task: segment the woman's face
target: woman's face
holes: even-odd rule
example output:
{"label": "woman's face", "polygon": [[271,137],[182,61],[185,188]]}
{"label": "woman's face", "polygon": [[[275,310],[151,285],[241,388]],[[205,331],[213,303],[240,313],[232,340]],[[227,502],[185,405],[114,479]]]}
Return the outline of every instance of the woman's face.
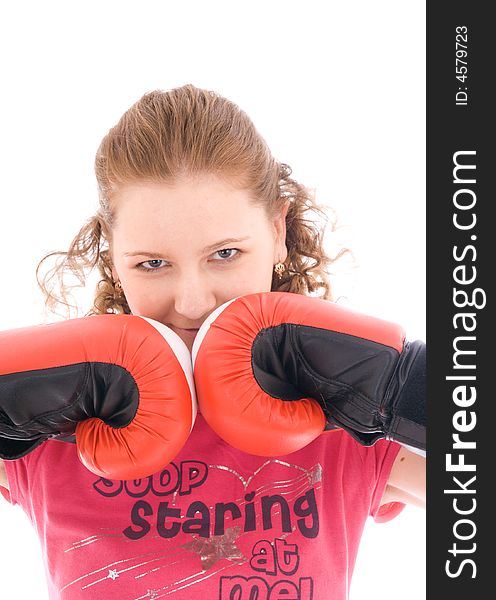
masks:
{"label": "woman's face", "polygon": [[212,311],[225,302],[239,296],[251,293],[270,291],[274,264],[285,260],[287,253],[285,242],[286,233],[285,224],[286,209],[274,219],[269,218],[264,208],[254,204],[249,192],[232,186],[223,179],[206,176],[179,181],[172,186],[161,183],[143,183],[129,184],[120,191],[116,199],[116,217],[110,243],[110,249],[114,266],[113,277],[121,282],[130,310],[134,314],[154,319],[173,329],[191,350],[197,330]]}

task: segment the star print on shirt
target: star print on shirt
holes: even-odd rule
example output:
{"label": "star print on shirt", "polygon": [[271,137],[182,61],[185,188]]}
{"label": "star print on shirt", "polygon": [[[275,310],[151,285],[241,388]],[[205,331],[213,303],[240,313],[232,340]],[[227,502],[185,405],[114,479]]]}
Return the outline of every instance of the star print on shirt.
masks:
{"label": "star print on shirt", "polygon": [[109,572],[107,578],[110,579],[114,580],[114,581],[119,577],[119,573],[115,569],[113,570],[109,570]]}
{"label": "star print on shirt", "polygon": [[207,570],[218,562],[223,559],[241,563],[246,562],[246,558],[236,545],[235,540],[239,537],[241,530],[240,525],[227,530],[224,535],[213,536],[207,539],[203,538],[197,538],[183,545],[182,547],[200,556],[203,571]]}

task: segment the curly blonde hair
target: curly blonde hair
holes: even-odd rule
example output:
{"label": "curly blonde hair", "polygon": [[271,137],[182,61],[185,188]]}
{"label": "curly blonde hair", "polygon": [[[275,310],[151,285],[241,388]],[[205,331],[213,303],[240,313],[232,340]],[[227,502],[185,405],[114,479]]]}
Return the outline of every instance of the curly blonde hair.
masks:
{"label": "curly blonde hair", "polygon": [[[313,191],[291,178],[291,168],[286,164],[277,162],[249,117],[235,104],[215,92],[198,88],[190,84],[167,91],[158,90],[147,93],[126,111],[115,126],[104,137],[96,153],[95,170],[99,193],[99,210],[81,228],[66,251],[51,252],[42,258],[36,272],[39,285],[45,295],[47,308],[55,312],[59,305],[65,306],[68,311],[75,306],[68,301],[71,288],[84,286],[90,273],[97,267],[100,276],[91,310],[86,314],[131,313],[125,297],[113,280],[109,244],[115,214],[114,197],[124,185],[141,181],[172,182],[180,177],[209,173],[224,177],[251,191],[258,204],[264,205],[269,216],[275,215],[289,202],[286,220],[288,253],[282,278],[273,275],[272,290],[314,295],[331,300],[328,266],[337,258],[328,258],[323,247],[323,235],[330,215],[316,203]],[[55,265],[41,277],[40,270],[47,259],[55,259]],[[69,275],[75,276],[80,284],[70,286],[66,280]]]}

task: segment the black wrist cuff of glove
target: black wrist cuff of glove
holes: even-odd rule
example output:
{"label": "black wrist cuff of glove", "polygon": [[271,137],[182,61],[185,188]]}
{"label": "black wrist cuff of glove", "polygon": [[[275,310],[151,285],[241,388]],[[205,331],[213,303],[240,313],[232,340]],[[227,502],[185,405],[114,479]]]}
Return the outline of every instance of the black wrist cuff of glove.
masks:
{"label": "black wrist cuff of glove", "polygon": [[12,460],[24,457],[38,446],[45,441],[45,438],[29,441],[1,438],[0,439],[0,459],[5,460]]}
{"label": "black wrist cuff of glove", "polygon": [[426,451],[426,345],[420,341],[410,342],[408,347],[404,352],[404,358],[400,363],[394,376],[396,385],[394,387],[397,391],[392,394],[389,407],[386,409],[390,417],[384,432],[388,438]]}

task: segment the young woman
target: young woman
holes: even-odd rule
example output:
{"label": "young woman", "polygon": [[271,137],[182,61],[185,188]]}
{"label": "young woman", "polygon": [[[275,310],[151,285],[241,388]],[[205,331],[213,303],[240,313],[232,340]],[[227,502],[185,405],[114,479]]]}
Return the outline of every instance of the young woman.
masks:
{"label": "young woman", "polygon": [[[11,492],[4,495],[25,509],[41,539],[51,598],[208,598],[347,598],[360,537],[368,515],[383,521],[395,516],[406,502],[421,505],[424,497],[424,459],[394,442],[382,439],[367,447],[342,428],[331,428],[302,448],[280,457],[259,456],[238,450],[215,433],[200,413],[184,446],[170,464],[146,478],[128,481],[99,477],[80,464],[75,445],[50,439],[17,460],[5,461],[0,468],[0,484]],[[323,249],[323,216],[309,191],[291,178],[291,168],[276,161],[246,114],[231,102],[214,93],[189,85],[166,92],[157,91],[144,95],[105,136],[97,152],[95,167],[100,195],[100,211],[84,225],[52,274],[63,279],[64,273],[79,273],[83,280],[87,270],[97,265],[101,275],[91,314],[121,313],[146,316],[171,328],[191,350],[200,327],[215,310],[232,299],[257,293],[282,292],[332,299],[326,270],[331,261]],[[43,281],[50,306],[68,302],[67,289],[63,284],[59,295]]]}

